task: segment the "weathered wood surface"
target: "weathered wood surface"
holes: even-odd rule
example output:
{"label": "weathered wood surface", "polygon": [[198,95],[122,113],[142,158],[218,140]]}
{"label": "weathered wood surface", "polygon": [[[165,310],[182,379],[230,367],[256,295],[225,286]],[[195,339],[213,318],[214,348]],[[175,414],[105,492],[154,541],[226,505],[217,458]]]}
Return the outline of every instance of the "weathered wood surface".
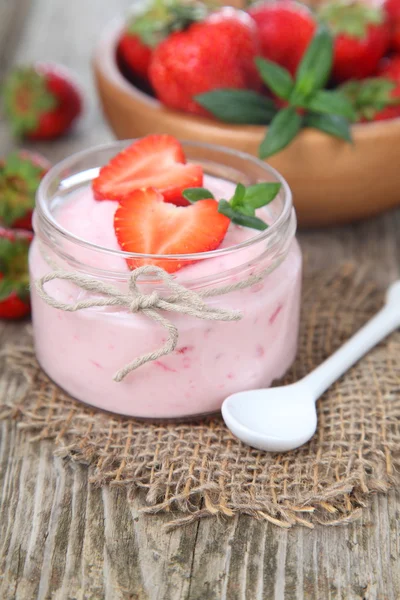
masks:
{"label": "weathered wood surface", "polygon": [[[0,598],[6,600],[56,599],[161,600],[299,600],[303,599],[396,600],[400,597],[400,552],[399,521],[400,491],[373,498],[361,520],[346,527],[281,530],[268,523],[257,522],[246,516],[225,521],[205,520],[186,528],[167,533],[161,527],[169,517],[139,515],[140,499],[128,505],[124,491],[116,489],[96,489],[89,485],[87,468],[53,457],[51,442],[30,443],[12,423],[1,423],[0,435]],[[63,140],[38,146],[43,153],[56,160],[74,151],[111,138],[98,110],[91,79],[89,62],[91,50],[101,29],[116,13],[129,5],[129,0],[0,0],[0,78],[11,64],[32,59],[51,59],[63,62],[78,72],[88,98],[87,114],[75,133]],[[400,210],[371,222],[327,231],[303,232],[300,237],[306,255],[311,263],[322,267],[345,259],[377,262],[377,273],[384,283],[399,275],[400,255]],[[9,341],[19,341],[24,334],[22,326],[0,324],[0,348]],[[0,153],[14,146],[4,122],[0,120]],[[18,382],[0,378],[0,395],[18,394]],[[0,377],[5,365],[0,364]]]}

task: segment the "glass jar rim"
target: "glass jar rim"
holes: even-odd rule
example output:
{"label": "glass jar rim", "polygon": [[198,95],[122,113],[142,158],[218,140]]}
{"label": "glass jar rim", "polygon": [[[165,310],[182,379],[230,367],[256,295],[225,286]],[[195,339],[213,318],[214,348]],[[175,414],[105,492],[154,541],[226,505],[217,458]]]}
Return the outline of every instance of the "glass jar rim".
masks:
{"label": "glass jar rim", "polygon": [[231,254],[258,243],[275,237],[291,216],[293,208],[292,195],[290,188],[287,182],[279,172],[268,164],[247,153],[229,148],[221,145],[180,140],[183,148],[196,148],[217,151],[228,156],[234,156],[250,162],[264,170],[268,175],[272,176],[282,185],[283,199],[283,204],[281,212],[270,226],[265,230],[244,241],[225,248],[220,248],[210,251],[192,254],[144,254],[128,252],[122,250],[117,250],[89,242],[75,235],[60,225],[52,213],[46,200],[52,182],[54,178],[78,160],[86,157],[93,153],[115,148],[117,153],[136,140],[126,139],[95,146],[75,153],[60,161],[51,168],[42,179],[37,192],[36,201],[36,209],[40,217],[44,219],[48,227],[56,233],[61,233],[64,238],[73,243],[93,251],[106,253],[126,259],[179,260],[183,261],[208,259],[224,255]]}

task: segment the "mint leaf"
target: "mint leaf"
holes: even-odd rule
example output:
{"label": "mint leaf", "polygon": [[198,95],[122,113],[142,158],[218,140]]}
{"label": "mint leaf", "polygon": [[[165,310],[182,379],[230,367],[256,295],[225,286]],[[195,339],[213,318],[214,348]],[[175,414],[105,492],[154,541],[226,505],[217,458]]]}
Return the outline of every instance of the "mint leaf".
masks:
{"label": "mint leaf", "polygon": [[341,116],[312,113],[306,115],[304,123],[305,126],[314,128],[349,142],[353,141],[352,140],[350,127],[348,121]]}
{"label": "mint leaf", "polygon": [[232,207],[236,208],[242,205],[244,198],[245,198],[246,190],[245,186],[243,184],[239,183],[236,188],[233,196],[230,202]]}
{"label": "mint leaf", "polygon": [[253,209],[257,209],[265,206],[275,199],[281,188],[281,183],[269,183],[265,182],[246,187],[245,204],[252,207]]}
{"label": "mint leaf", "polygon": [[228,89],[219,89],[194,96],[194,98],[200,105],[222,121],[235,124],[268,124],[277,112],[277,108],[272,100],[253,91],[248,90]]}
{"label": "mint leaf", "polygon": [[351,121],[356,121],[356,113],[350,101],[346,96],[346,95],[338,91],[318,90],[312,97],[308,103],[308,108],[312,111],[327,114],[335,114],[343,117]]}
{"label": "mint leaf", "polygon": [[260,75],[265,84],[278,96],[283,99],[288,100],[293,90],[294,84],[291,74],[284,68],[272,61],[260,58],[256,58],[255,61]]}
{"label": "mint leaf", "polygon": [[268,226],[265,222],[258,218],[254,216],[246,215],[233,209],[230,203],[225,200],[220,200],[218,206],[218,212],[226,216],[234,223],[243,226],[259,230],[264,230],[268,228]]}
{"label": "mint leaf", "polygon": [[288,145],[293,139],[301,128],[302,118],[296,111],[295,107],[289,107],[280,111],[273,120],[269,127],[266,135],[259,148],[259,156],[264,159],[280,151]]}
{"label": "mint leaf", "polygon": [[243,205],[237,208],[237,211],[241,213],[248,216],[255,216],[255,209],[253,208],[249,205]]}
{"label": "mint leaf", "polygon": [[214,199],[214,195],[210,191],[205,188],[198,187],[200,188],[187,188],[182,192],[182,196],[191,203],[194,203],[201,200],[208,199]]}
{"label": "mint leaf", "polygon": [[299,65],[296,75],[296,81],[294,89],[293,99],[303,98],[308,99],[312,93],[324,87],[328,80],[332,69],[333,53],[333,41],[331,33],[325,27],[321,26],[317,31]]}

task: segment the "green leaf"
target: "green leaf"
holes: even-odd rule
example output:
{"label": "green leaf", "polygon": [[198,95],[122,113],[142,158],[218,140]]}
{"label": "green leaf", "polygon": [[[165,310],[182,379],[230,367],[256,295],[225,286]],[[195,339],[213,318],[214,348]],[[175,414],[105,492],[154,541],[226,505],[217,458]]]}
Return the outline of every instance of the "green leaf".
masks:
{"label": "green leaf", "polygon": [[294,98],[301,98],[308,99],[312,93],[324,87],[328,80],[331,72],[333,59],[333,41],[331,33],[325,27],[320,26],[310,44],[297,70],[294,91]]}
{"label": "green leaf", "polygon": [[273,119],[265,137],[259,148],[259,156],[264,159],[282,150],[294,139],[301,127],[302,122],[302,118],[296,111],[295,107],[289,107],[280,111],[277,116]]}
{"label": "green leaf", "polygon": [[294,87],[294,83],[291,74],[286,69],[271,61],[260,58],[256,58],[255,61],[260,75],[265,84],[278,96],[283,99],[288,100]]}
{"label": "green leaf", "polygon": [[277,108],[272,100],[253,91],[248,90],[228,89],[219,89],[194,96],[194,98],[200,105],[222,121],[235,124],[268,124],[277,112]]}
{"label": "green leaf", "polygon": [[244,184],[238,183],[233,196],[231,200],[230,201],[231,206],[234,208],[241,206],[245,197],[246,191]]}
{"label": "green leaf", "polygon": [[328,115],[313,113],[309,113],[305,119],[304,126],[310,127],[318,129],[326,133],[347,141],[350,142],[352,141],[350,126],[348,121],[341,116],[333,115]]}
{"label": "green leaf", "polygon": [[247,205],[243,205],[237,208],[237,211],[243,214],[244,215],[251,216],[255,216],[255,209],[251,207],[252,206],[245,204]]}
{"label": "green leaf", "polygon": [[281,188],[281,183],[260,183],[246,187],[245,203],[255,209],[265,206],[275,199]]}
{"label": "green leaf", "polygon": [[264,230],[268,228],[268,226],[265,222],[258,218],[254,216],[246,215],[237,211],[233,209],[229,202],[225,200],[220,200],[218,206],[218,212],[225,215],[234,223],[242,226],[251,228],[259,230]]}
{"label": "green leaf", "polygon": [[199,187],[197,188],[187,188],[182,192],[182,196],[191,203],[194,203],[201,200],[208,199],[214,199],[214,194],[205,188]]}
{"label": "green leaf", "polygon": [[316,92],[308,103],[308,107],[311,111],[326,114],[335,114],[343,117],[351,121],[356,121],[356,112],[353,107],[352,104],[345,94],[338,91],[333,91],[321,90]]}

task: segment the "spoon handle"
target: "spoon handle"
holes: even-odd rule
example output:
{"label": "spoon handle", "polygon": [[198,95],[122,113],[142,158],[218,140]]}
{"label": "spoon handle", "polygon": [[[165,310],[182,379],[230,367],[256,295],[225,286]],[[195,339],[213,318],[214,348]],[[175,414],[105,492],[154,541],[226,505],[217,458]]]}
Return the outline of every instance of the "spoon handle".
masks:
{"label": "spoon handle", "polygon": [[380,311],[347,342],[329,358],[303,379],[302,383],[306,384],[308,389],[315,395],[315,401],[342,375],[362,357],[378,343],[388,335],[400,326],[400,315],[399,304],[390,302]]}

